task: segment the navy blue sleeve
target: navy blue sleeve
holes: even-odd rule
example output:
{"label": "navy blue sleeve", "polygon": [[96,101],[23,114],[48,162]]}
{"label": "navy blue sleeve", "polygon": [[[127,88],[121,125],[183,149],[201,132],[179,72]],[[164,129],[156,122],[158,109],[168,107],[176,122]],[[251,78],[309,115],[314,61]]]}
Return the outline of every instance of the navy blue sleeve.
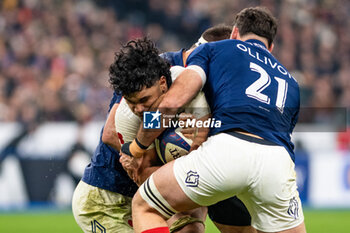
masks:
{"label": "navy blue sleeve", "polygon": [[210,59],[212,46],[211,43],[205,43],[207,44],[203,44],[196,48],[190,55],[187,60],[187,66],[194,65],[200,66],[203,69],[207,76],[208,76],[208,70],[209,72],[208,66],[209,68],[209,63]]}

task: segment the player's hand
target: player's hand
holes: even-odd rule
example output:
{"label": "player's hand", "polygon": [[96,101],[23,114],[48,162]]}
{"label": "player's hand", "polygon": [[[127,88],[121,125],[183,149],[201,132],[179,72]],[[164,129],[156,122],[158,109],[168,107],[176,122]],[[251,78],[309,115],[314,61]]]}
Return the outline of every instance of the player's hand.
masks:
{"label": "player's hand", "polygon": [[182,128],[180,132],[187,138],[192,140],[193,141],[195,139],[198,129],[194,127],[195,128]]}
{"label": "player's hand", "polygon": [[136,175],[138,167],[138,164],[135,158],[122,154],[119,160],[122,165],[124,169],[127,173],[130,178],[134,181],[136,180]]}
{"label": "player's hand", "polygon": [[[192,142],[197,135],[198,129],[199,128],[193,127],[185,127],[181,129],[181,133],[187,138],[192,140]],[[182,113],[180,114],[179,115],[179,121],[183,121],[186,122],[188,120],[196,119],[195,116],[189,113]]]}
{"label": "player's hand", "polygon": [[137,142],[135,138],[132,142],[128,142],[123,144],[121,148],[121,154],[127,155],[131,157],[135,157],[138,158],[143,156],[146,152],[146,149],[148,148],[141,148]]}
{"label": "player's hand", "polygon": [[[192,143],[191,148],[189,152],[190,152],[197,149],[203,142],[207,140],[208,134],[210,130],[210,128],[202,127],[197,129],[199,130],[197,131]],[[203,121],[209,119],[210,115],[207,115],[198,120]]]}

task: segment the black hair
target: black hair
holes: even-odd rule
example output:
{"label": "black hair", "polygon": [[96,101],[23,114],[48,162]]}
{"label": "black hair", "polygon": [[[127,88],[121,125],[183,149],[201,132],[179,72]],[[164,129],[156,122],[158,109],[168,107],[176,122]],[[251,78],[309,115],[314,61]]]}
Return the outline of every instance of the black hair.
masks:
{"label": "black hair", "polygon": [[271,46],[273,42],[275,36],[277,32],[277,21],[270,12],[267,8],[261,7],[252,7],[250,8],[246,8],[237,14],[235,18],[234,24],[238,29],[241,36],[243,36],[247,34],[252,33],[265,38],[268,40],[268,45]]}
{"label": "black hair", "polygon": [[[220,24],[215,26],[214,26],[207,29],[201,34],[201,37],[208,42],[213,42],[222,40],[226,39],[230,39],[231,34],[232,30],[232,26],[229,26],[224,24]],[[191,49],[199,46],[198,42],[191,46]]]}
{"label": "black hair", "polygon": [[202,33],[202,36],[206,41],[211,42],[218,41],[226,39],[229,39],[232,31],[232,26],[229,26],[224,24],[220,24],[218,25],[217,25],[207,29],[207,30]]}
{"label": "black hair", "polygon": [[140,91],[145,87],[148,88],[152,86],[163,76],[165,76],[168,87],[171,85],[170,64],[164,59],[159,56],[159,52],[155,46],[154,42],[146,37],[143,38],[129,41],[126,45],[123,45],[119,52],[116,53],[114,61],[109,68],[109,82],[116,93],[120,93],[125,96],[128,96],[133,93]]}

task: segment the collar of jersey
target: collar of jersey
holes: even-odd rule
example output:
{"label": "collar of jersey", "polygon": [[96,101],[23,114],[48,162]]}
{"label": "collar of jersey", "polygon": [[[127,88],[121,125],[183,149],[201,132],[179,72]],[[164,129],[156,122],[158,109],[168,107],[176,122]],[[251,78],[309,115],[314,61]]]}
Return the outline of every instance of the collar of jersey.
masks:
{"label": "collar of jersey", "polygon": [[261,45],[265,47],[266,49],[266,46],[262,41],[254,39],[248,39],[250,40],[246,40],[245,42],[249,42],[253,44],[256,43]]}

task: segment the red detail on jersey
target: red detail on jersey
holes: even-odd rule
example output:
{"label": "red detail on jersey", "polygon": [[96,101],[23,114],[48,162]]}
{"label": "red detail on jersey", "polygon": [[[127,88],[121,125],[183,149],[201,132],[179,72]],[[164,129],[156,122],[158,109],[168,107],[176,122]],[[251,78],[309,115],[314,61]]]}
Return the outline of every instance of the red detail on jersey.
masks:
{"label": "red detail on jersey", "polygon": [[118,137],[121,144],[122,144],[126,143],[124,142],[122,134],[121,135],[118,131],[117,133]]}
{"label": "red detail on jersey", "polygon": [[117,104],[120,104],[122,100],[124,97],[122,96],[120,100]]}
{"label": "red detail on jersey", "polygon": [[155,228],[143,231],[142,233],[170,233],[169,228],[167,227],[157,227],[159,228]]}
{"label": "red detail on jersey", "polygon": [[133,227],[133,223],[131,219],[130,220],[129,218],[128,223],[131,227]]}

